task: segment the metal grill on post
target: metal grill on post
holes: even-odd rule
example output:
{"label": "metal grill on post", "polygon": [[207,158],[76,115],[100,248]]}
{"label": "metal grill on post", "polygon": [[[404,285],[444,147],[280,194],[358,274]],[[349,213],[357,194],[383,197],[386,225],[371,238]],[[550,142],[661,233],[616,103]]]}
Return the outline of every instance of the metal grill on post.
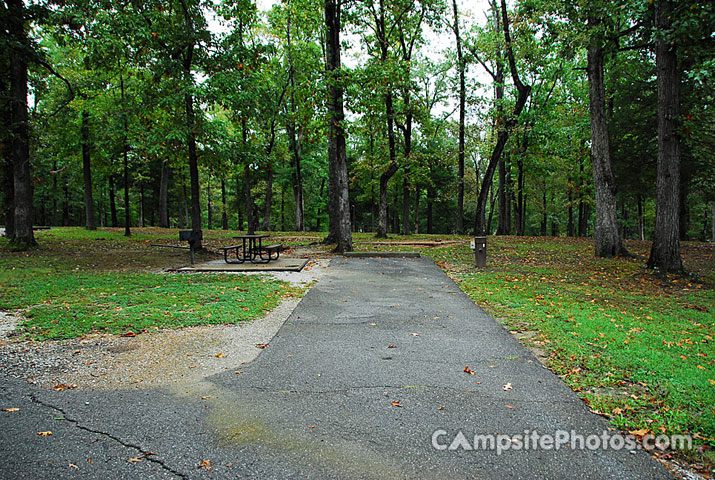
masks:
{"label": "metal grill on post", "polygon": [[486,250],[487,242],[486,237],[474,237],[474,239],[471,246],[474,251],[474,259],[475,267],[486,267]]}
{"label": "metal grill on post", "polygon": [[191,230],[184,230],[179,232],[179,237],[180,241],[187,241],[189,244],[191,265],[195,264],[195,244],[203,239],[202,230],[195,231]]}

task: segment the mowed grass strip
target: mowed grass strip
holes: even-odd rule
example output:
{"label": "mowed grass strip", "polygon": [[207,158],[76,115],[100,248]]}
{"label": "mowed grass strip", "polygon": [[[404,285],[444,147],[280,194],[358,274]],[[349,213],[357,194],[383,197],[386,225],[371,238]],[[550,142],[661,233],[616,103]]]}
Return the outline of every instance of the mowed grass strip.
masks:
{"label": "mowed grass strip", "polygon": [[5,273],[0,274],[0,282],[5,286],[0,305],[3,310],[20,310],[27,320],[20,326],[31,338],[40,340],[73,338],[92,332],[120,334],[130,332],[138,333],[153,328],[176,328],[186,326],[243,322],[259,317],[276,306],[284,295],[293,295],[292,289],[287,284],[269,279],[263,276],[162,274],[138,273],[61,273],[25,276],[21,279]]}

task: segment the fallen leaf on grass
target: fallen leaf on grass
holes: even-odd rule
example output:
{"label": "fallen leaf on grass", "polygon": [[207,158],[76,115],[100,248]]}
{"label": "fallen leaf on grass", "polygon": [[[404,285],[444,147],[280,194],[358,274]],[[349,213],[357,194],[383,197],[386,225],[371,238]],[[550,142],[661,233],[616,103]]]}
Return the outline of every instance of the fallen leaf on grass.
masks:
{"label": "fallen leaf on grass", "polygon": [[475,375],[476,373],[470,369],[468,368],[470,367],[466,366],[465,367],[463,371],[472,375]]}
{"label": "fallen leaf on grass", "polygon": [[42,432],[37,432],[37,435],[45,437],[52,435],[52,431],[46,431]]}
{"label": "fallen leaf on grass", "polygon": [[697,365],[697,368],[700,369],[704,370],[706,369],[705,367],[701,365]]}
{"label": "fallen leaf on grass", "polygon": [[634,430],[629,430],[629,433],[638,437],[642,437],[650,433],[650,430],[646,428],[640,428],[642,429]]}
{"label": "fallen leaf on grass", "polygon": [[260,349],[264,349],[268,347],[270,345],[268,344],[255,344],[256,347]]}
{"label": "fallen leaf on grass", "polygon": [[620,408],[616,408],[612,410],[612,412],[613,414],[618,415],[622,414],[624,410]]}
{"label": "fallen leaf on grass", "polygon": [[400,407],[404,407],[403,406],[400,402],[402,402],[399,400],[394,400],[391,402],[392,406]]}
{"label": "fallen leaf on grass", "polygon": [[513,389],[513,387],[511,383],[507,383],[507,384],[503,386],[503,390],[505,391],[509,391]]}
{"label": "fallen leaf on grass", "polygon": [[134,332],[132,331],[128,331],[121,335],[124,337],[135,337],[138,335]]}
{"label": "fallen leaf on grass", "polygon": [[17,412],[21,409],[17,408],[3,408],[2,411],[10,413]]}
{"label": "fallen leaf on grass", "polygon": [[708,379],[708,380],[711,384],[715,385],[715,380],[713,379]]}

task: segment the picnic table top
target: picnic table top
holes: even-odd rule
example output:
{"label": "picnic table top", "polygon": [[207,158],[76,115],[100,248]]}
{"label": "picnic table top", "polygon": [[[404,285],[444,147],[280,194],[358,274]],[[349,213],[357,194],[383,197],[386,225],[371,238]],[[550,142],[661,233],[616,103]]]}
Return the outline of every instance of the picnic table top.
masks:
{"label": "picnic table top", "polygon": [[267,234],[254,234],[252,235],[241,235],[235,236],[232,238],[241,239],[255,239],[266,238],[270,236]]}

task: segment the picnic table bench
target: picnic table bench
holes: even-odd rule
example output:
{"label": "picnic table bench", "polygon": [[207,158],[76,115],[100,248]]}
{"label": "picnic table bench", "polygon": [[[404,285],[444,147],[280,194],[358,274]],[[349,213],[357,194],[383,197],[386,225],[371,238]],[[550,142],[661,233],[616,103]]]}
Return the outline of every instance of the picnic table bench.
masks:
{"label": "picnic table bench", "polygon": [[240,244],[232,245],[218,248],[223,252],[225,263],[236,263],[240,264],[249,261],[252,263],[266,263],[277,260],[283,247],[281,244],[262,245],[262,240],[269,237],[265,234],[257,235],[242,235],[233,237],[242,241]]}

